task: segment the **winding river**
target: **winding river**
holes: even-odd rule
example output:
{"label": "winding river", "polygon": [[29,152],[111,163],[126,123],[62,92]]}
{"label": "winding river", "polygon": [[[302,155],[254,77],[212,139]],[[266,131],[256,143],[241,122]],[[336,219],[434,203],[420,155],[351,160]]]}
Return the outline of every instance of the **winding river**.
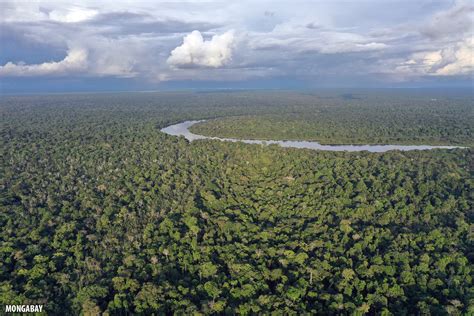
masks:
{"label": "winding river", "polygon": [[202,139],[211,139],[223,141],[240,142],[251,144],[277,144],[283,147],[303,148],[310,149],[328,151],[344,151],[355,152],[359,151],[380,152],[384,152],[392,150],[399,150],[403,151],[418,150],[445,149],[462,148],[466,148],[467,147],[451,146],[440,146],[418,145],[321,145],[320,143],[312,141],[291,141],[283,140],[279,141],[273,140],[251,140],[227,138],[213,137],[205,136],[191,133],[189,129],[191,126],[204,120],[196,120],[192,121],[187,121],[169,126],[160,130],[167,134],[175,136],[183,136],[190,141]]}

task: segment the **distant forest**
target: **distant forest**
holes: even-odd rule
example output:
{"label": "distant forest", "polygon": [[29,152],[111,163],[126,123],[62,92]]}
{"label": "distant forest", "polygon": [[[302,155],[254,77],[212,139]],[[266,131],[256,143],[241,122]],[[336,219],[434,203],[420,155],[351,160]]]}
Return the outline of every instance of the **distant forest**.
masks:
{"label": "distant forest", "polygon": [[189,119],[211,119],[192,129],[209,135],[280,139],[310,139],[328,143],[473,144],[473,105],[472,96],[441,97],[409,92],[346,93],[334,92],[138,93],[0,97],[0,304],[44,304],[47,315],[154,315],[245,315],[264,314],[287,315],[472,315],[474,311],[474,150],[464,149],[376,153],[360,152],[328,152],[206,140],[192,142],[160,132],[162,127]]}
{"label": "distant forest", "polygon": [[355,96],[351,93],[333,96],[315,96],[311,98],[301,96],[293,101],[289,100],[287,105],[275,106],[274,113],[268,114],[248,115],[220,118],[195,125],[190,129],[195,133],[208,136],[218,136],[230,138],[278,140],[308,140],[317,141],[323,144],[371,144],[438,145],[474,145],[474,100],[468,96],[453,98],[442,97],[438,98],[421,95],[414,96],[387,94],[372,94]]}

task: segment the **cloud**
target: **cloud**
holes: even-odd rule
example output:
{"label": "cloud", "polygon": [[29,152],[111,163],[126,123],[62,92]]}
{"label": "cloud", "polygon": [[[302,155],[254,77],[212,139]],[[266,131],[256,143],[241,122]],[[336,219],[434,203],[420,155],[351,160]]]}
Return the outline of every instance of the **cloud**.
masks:
{"label": "cloud", "polygon": [[157,4],[149,1],[109,0],[75,0],[64,2],[42,0],[26,2],[3,0],[0,18],[0,55],[0,76],[51,76],[135,78],[144,82],[199,80],[234,81],[281,77],[324,81],[328,77],[348,81],[356,75],[371,77],[381,74],[413,80],[424,80],[428,76],[433,80],[453,80],[455,74],[472,75],[472,43],[465,39],[472,35],[472,21],[473,5],[467,0],[424,0],[408,2],[366,0],[356,3],[326,2],[306,2],[295,5],[288,1],[250,3],[249,1],[234,2],[170,1]]}
{"label": "cloud", "polygon": [[474,5],[467,1],[457,1],[453,7],[447,10],[438,13],[433,16],[428,24],[421,29],[421,33],[434,40],[437,39],[463,35],[468,32],[473,33],[473,19]]}
{"label": "cloud", "polygon": [[9,62],[3,66],[0,66],[0,76],[22,77],[45,76],[58,76],[85,71],[87,67],[87,51],[83,49],[70,49],[67,54],[67,55],[63,60],[56,62],[47,62],[39,64],[34,64],[16,63]]}
{"label": "cloud", "polygon": [[330,41],[324,46],[316,48],[316,50],[322,53],[330,54],[341,53],[350,53],[363,52],[376,51],[388,48],[388,45],[384,43],[374,42],[368,42],[368,43],[353,41],[346,41],[348,42],[340,41]]}
{"label": "cloud", "polygon": [[141,73],[143,74],[150,71],[154,64],[153,61],[154,56],[150,56],[149,51],[155,49],[140,38],[131,36],[119,38],[111,40],[100,36],[88,37],[88,43],[84,44],[89,53],[88,74],[96,76],[111,76],[125,78],[135,77]]}
{"label": "cloud", "polygon": [[472,73],[474,70],[474,40],[471,36],[464,41],[460,43],[453,49],[446,49],[441,51],[441,55],[442,59],[438,66],[435,73],[438,75],[460,75]]}
{"label": "cloud", "polygon": [[185,36],[183,40],[183,44],[175,48],[171,53],[167,61],[170,66],[178,68],[201,67],[209,67],[216,68],[221,67],[230,61],[232,57],[232,51],[234,43],[234,31],[228,31],[221,35],[214,35],[211,40],[205,41],[199,31],[195,30],[190,34]]}
{"label": "cloud", "polygon": [[98,14],[97,10],[90,9],[78,7],[71,7],[66,9],[60,10],[54,10],[49,13],[49,18],[54,21],[68,23],[75,23],[91,19]]}
{"label": "cloud", "polygon": [[473,56],[474,46],[474,39],[469,37],[453,46],[449,46],[439,50],[420,52],[412,54],[410,59],[406,60],[397,67],[395,71],[409,75],[449,76],[466,75],[472,74],[474,70],[474,60]]}
{"label": "cloud", "polygon": [[124,12],[111,12],[109,13],[102,13],[95,16],[92,19],[84,21],[80,24],[94,28],[98,34],[109,36],[144,35],[157,35],[181,33],[187,33],[197,29],[208,31],[219,26],[211,23],[196,21],[184,21],[168,18],[158,18],[148,13]]}
{"label": "cloud", "polygon": [[309,53],[332,54],[351,53],[377,51],[388,48],[388,45],[364,34],[353,32],[343,29],[332,28],[332,29],[325,28],[312,22],[296,21],[289,21],[278,24],[271,32],[263,33],[252,33],[249,42],[250,49],[271,51],[282,50],[290,54]]}

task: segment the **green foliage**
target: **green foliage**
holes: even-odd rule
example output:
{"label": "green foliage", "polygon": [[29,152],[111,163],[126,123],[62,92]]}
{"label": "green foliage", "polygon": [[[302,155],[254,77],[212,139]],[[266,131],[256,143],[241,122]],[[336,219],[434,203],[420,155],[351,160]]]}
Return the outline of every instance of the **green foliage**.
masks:
{"label": "green foliage", "polygon": [[[284,111],[304,113],[310,109],[314,94],[275,93],[236,93],[77,95],[1,98],[0,106],[0,304],[41,303],[51,315],[99,314],[122,315],[287,314],[456,315],[473,313],[474,213],[473,203],[472,150],[446,150],[375,153],[322,152],[207,140],[192,142],[160,133],[159,128],[182,120],[238,115],[286,115]],[[447,110],[455,117],[466,116],[452,129],[461,128],[469,116],[458,98]],[[428,117],[442,110],[426,107]],[[414,112],[421,113],[423,105],[419,105]],[[449,126],[447,135],[454,136]]]}
{"label": "green foliage", "polygon": [[359,93],[356,98],[349,99],[335,95],[327,95],[321,92],[296,98],[290,103],[294,106],[281,108],[274,106],[280,112],[276,114],[249,115],[220,118],[194,125],[189,129],[196,134],[230,138],[276,140],[308,140],[317,141],[323,144],[401,144],[414,145],[418,144],[431,145],[474,145],[474,114],[472,97],[460,97],[453,98],[441,97],[433,98],[427,95],[383,93]]}

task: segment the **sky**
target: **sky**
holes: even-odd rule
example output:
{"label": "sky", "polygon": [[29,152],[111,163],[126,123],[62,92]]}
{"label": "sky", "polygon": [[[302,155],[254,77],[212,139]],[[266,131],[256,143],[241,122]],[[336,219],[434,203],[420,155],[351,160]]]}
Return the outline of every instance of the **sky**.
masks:
{"label": "sky", "polygon": [[114,1],[0,1],[0,93],[198,89],[302,89],[362,87],[474,87],[474,5],[472,1],[413,0],[240,1]]}

